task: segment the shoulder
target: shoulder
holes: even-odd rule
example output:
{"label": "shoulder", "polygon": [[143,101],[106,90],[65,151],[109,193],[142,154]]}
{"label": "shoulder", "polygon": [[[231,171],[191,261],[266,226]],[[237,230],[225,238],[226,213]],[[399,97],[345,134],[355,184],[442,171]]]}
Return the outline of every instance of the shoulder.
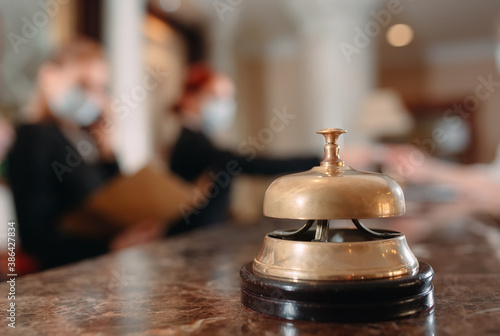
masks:
{"label": "shoulder", "polygon": [[183,149],[187,147],[191,150],[199,149],[197,148],[204,149],[211,148],[212,146],[211,141],[201,132],[192,130],[183,126],[181,133],[177,142],[177,147]]}
{"label": "shoulder", "polygon": [[179,138],[184,140],[195,141],[209,141],[208,139],[202,132],[193,130],[189,128],[185,127],[183,127]]}
{"label": "shoulder", "polygon": [[24,124],[17,127],[16,131],[17,135],[17,139],[45,139],[50,138],[60,133],[59,129],[56,125],[48,123],[41,123],[37,124]]}
{"label": "shoulder", "polygon": [[53,142],[61,139],[62,134],[58,127],[54,124],[46,123],[41,123],[39,124],[28,124],[20,125],[16,130],[16,143],[21,144],[28,144],[39,145],[40,143],[45,144],[49,142]]}
{"label": "shoulder", "polygon": [[61,133],[57,126],[53,124],[24,124],[16,128],[16,139],[11,150],[11,155],[21,152],[25,154],[34,151],[38,151],[50,148],[56,143],[60,143],[62,138]]}

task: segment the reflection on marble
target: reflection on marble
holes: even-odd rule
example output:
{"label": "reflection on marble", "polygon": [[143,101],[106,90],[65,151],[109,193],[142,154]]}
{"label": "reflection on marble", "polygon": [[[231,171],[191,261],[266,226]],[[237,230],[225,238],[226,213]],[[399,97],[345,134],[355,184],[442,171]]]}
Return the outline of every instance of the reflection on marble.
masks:
{"label": "reflection on marble", "polygon": [[[160,242],[18,279],[17,288],[17,321],[15,330],[8,328],[5,319],[0,328],[1,335],[196,335],[421,335],[496,335],[500,333],[500,270],[499,247],[490,236],[500,233],[500,229],[482,222],[472,221],[464,225],[441,228],[428,237],[409,243],[419,257],[433,266],[435,271],[435,295],[436,305],[433,313],[410,319],[368,324],[347,324],[286,321],[267,317],[246,309],[240,303],[240,289],[239,270],[242,265],[252,259],[258,251],[265,233],[284,226],[267,220],[255,226],[210,228]],[[6,283],[0,285],[0,305],[4,313],[8,303],[6,296],[8,288]]]}

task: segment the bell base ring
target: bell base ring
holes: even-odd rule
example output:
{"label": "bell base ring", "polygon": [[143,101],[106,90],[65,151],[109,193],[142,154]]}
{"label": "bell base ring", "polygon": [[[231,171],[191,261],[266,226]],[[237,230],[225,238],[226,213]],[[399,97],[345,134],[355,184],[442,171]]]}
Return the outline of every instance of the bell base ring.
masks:
{"label": "bell base ring", "polygon": [[389,320],[411,317],[432,311],[434,304],[432,279],[434,273],[430,265],[420,261],[419,269],[416,274],[391,278],[367,280],[337,281],[304,281],[300,282],[272,279],[254,273],[251,262],[241,268],[240,275],[242,283],[241,290],[241,300],[243,305],[250,309],[266,315],[289,320],[298,320],[328,322],[369,322]]}

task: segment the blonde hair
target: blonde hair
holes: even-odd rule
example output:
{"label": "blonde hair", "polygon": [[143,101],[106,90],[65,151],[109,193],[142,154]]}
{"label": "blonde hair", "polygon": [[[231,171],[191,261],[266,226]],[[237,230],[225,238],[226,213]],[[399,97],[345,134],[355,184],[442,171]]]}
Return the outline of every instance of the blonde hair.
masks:
{"label": "blonde hair", "polygon": [[[100,59],[104,59],[104,52],[102,46],[97,42],[85,37],[79,37],[65,45],[54,53],[41,67],[45,65],[50,64],[60,67],[71,64],[83,65],[85,63]],[[46,100],[42,93],[42,92],[39,82],[37,85],[29,102],[23,109],[23,113],[30,122],[35,122],[54,119],[48,108]]]}
{"label": "blonde hair", "polygon": [[48,61],[57,65],[63,65],[69,63],[82,63],[104,57],[104,53],[101,45],[97,42],[88,38],[81,37],[72,41],[54,53]]}

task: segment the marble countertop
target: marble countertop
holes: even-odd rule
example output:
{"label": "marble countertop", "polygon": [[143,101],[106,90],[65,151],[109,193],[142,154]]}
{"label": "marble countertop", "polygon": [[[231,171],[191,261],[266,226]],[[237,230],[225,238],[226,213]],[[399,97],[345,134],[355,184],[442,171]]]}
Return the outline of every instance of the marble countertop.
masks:
{"label": "marble countertop", "polygon": [[[269,335],[500,335],[500,227],[484,221],[472,220],[433,230],[427,236],[414,239],[408,234],[410,246],[418,258],[431,264],[435,271],[435,311],[416,318],[369,324],[351,324],[299,322],[269,318],[246,309],[240,303],[239,268],[252,259],[259,250],[264,234],[275,229],[278,224],[268,221],[253,225],[213,227],[143,246],[72,265],[18,278],[16,302],[17,314],[16,329],[8,328],[5,317],[0,327],[0,335]],[[0,307],[6,316],[8,284],[0,284]],[[288,227],[298,226],[288,223]]]}

